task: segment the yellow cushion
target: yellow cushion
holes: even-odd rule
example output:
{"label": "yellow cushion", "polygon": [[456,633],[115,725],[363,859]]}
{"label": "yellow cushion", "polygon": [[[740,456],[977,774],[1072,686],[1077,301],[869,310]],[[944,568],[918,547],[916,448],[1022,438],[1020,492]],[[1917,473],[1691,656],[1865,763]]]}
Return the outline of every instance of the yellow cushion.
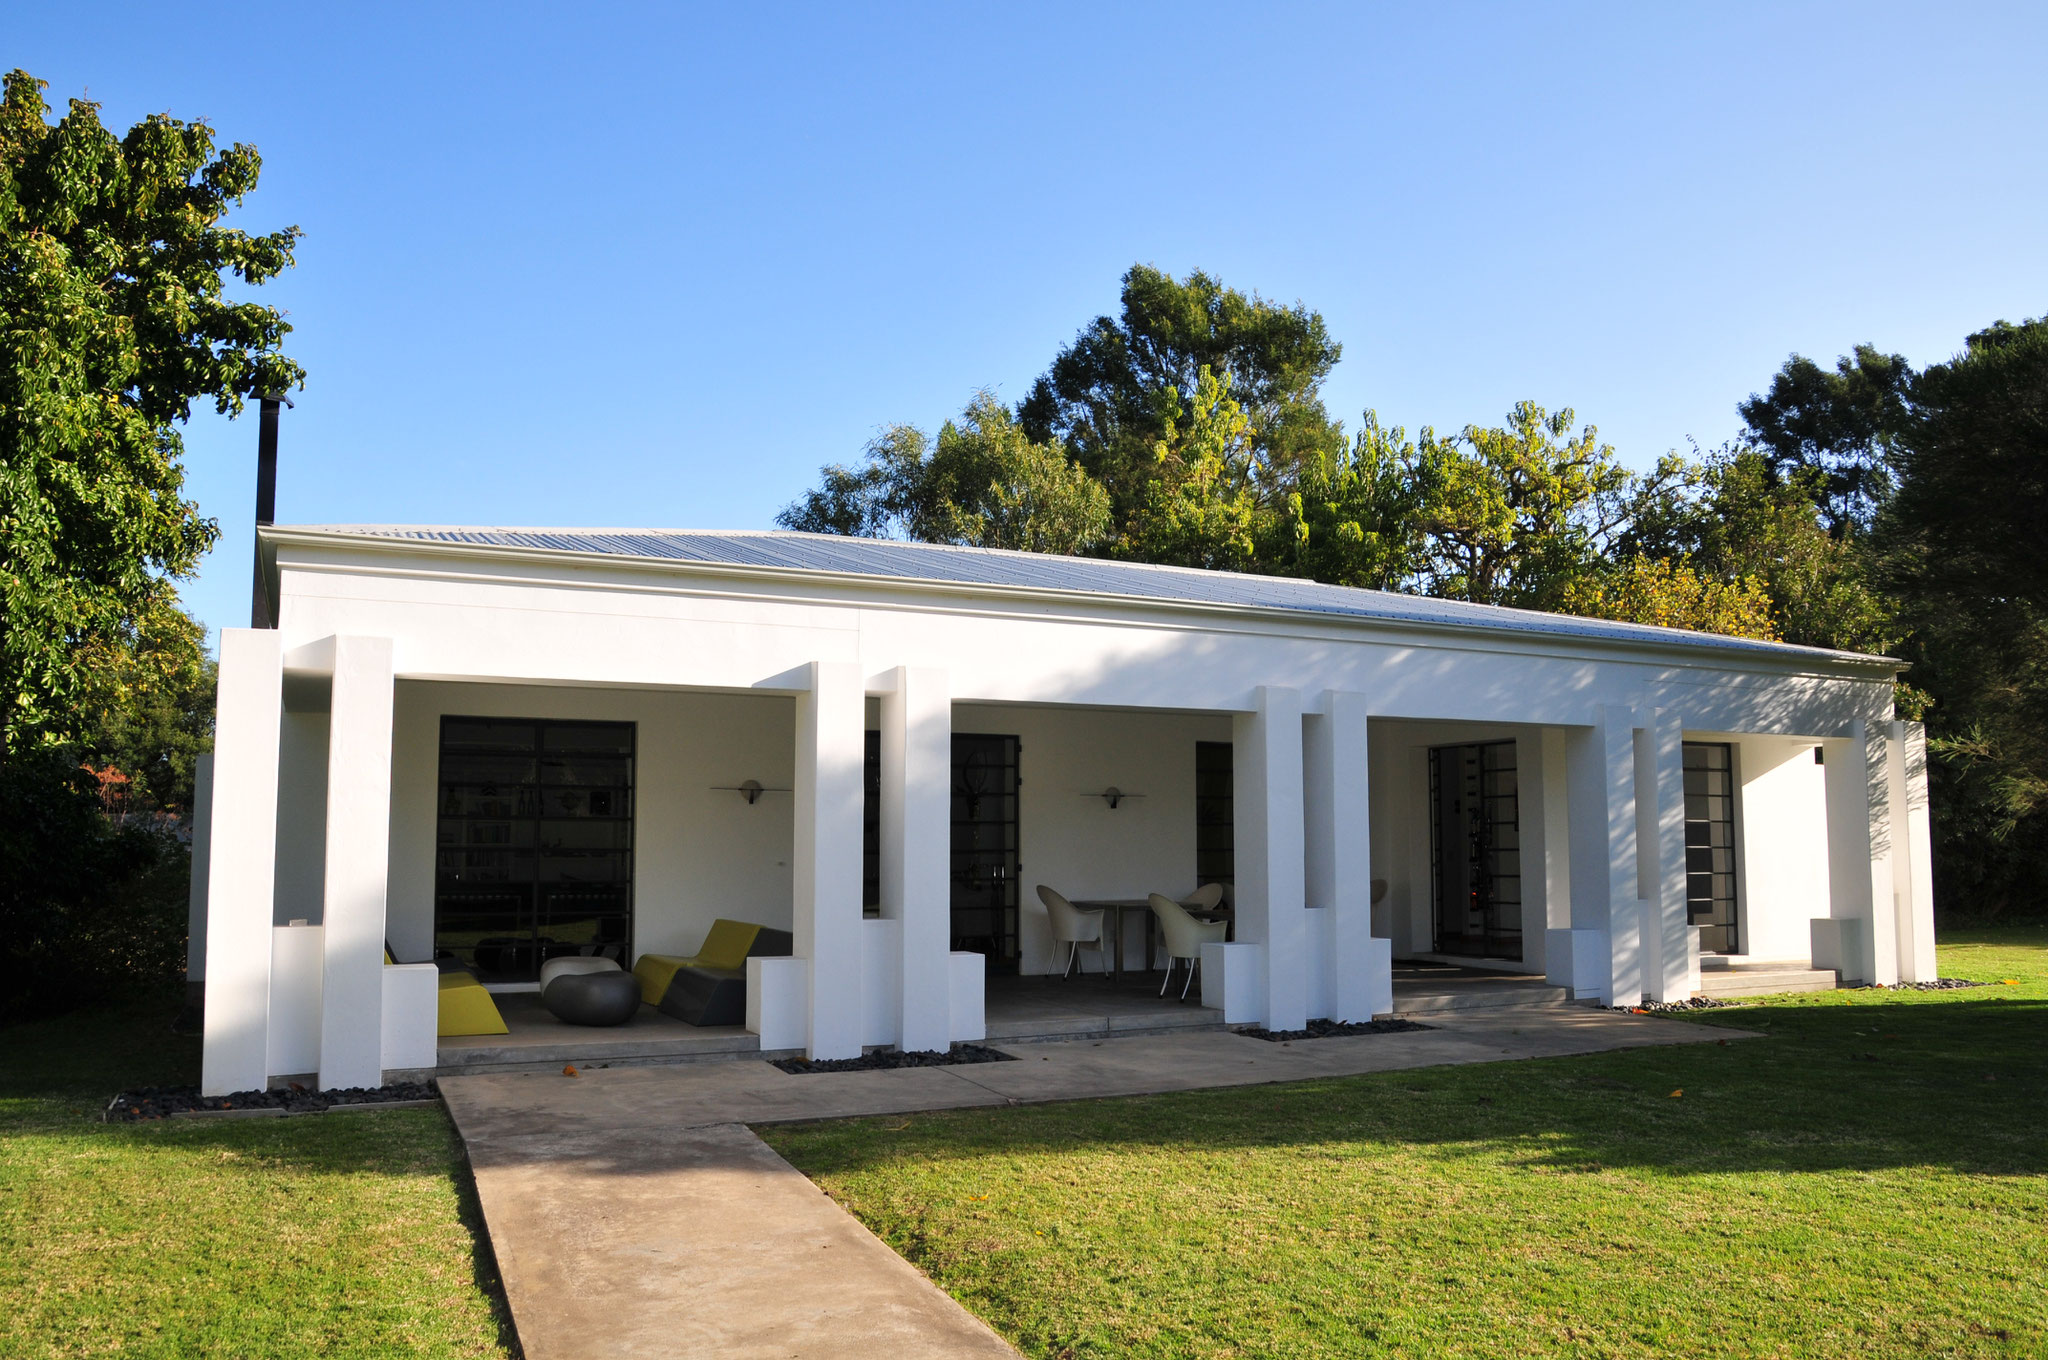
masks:
{"label": "yellow cushion", "polygon": [[698,953],[690,961],[694,966],[731,970],[743,969],[750,950],[762,928],[758,925],[720,918],[715,921]]}
{"label": "yellow cushion", "polygon": [[659,1005],[676,972],[689,961],[683,957],[645,954],[635,964],[632,972],[640,984],[643,1000],[650,1005]]}
{"label": "yellow cushion", "polygon": [[509,1031],[489,992],[471,974],[459,972],[442,973],[439,979],[437,1035],[454,1036],[505,1034]]}

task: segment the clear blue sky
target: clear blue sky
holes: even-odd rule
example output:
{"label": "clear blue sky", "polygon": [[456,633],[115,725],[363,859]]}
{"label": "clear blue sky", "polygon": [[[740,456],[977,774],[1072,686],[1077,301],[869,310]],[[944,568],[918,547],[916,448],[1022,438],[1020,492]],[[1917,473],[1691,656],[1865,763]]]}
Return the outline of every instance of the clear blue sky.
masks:
{"label": "clear blue sky", "polygon": [[[766,527],[826,461],[849,460],[882,422],[938,423],[984,384],[1014,401],[1079,326],[1115,305],[1119,276],[1134,260],[1189,271],[1321,310],[1346,353],[1326,392],[1335,413],[1445,428],[1497,420],[1517,398],[1573,407],[1637,466],[1691,437],[1710,445],[1736,432],[1735,406],[1796,350],[1828,361],[1865,339],[1928,363],[1991,320],[2048,314],[2048,7],[2032,4],[1394,6],[402,6],[215,10],[158,4],[14,5],[0,34],[0,59],[49,80],[52,101],[87,95],[121,128],[150,110],[203,119],[264,153],[263,185],[234,221],[252,231],[295,222],[307,231],[296,273],[257,294],[289,310],[309,384],[283,430],[280,520]],[[206,414],[188,428],[190,488],[226,534],[186,596],[211,626],[246,624],[255,427]]]}

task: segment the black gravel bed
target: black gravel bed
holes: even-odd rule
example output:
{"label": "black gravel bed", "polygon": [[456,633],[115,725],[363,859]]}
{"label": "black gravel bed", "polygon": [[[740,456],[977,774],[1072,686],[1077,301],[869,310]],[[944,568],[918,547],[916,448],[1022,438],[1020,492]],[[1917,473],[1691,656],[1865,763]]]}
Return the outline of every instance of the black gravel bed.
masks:
{"label": "black gravel bed", "polygon": [[1236,1029],[1237,1034],[1271,1042],[1291,1042],[1299,1040],[1421,1031],[1436,1027],[1403,1019],[1384,1019],[1365,1022],[1334,1022],[1324,1019],[1310,1020],[1305,1030],[1272,1031],[1256,1026]]}
{"label": "black gravel bed", "polygon": [[176,1113],[244,1111],[275,1108],[289,1114],[317,1114],[336,1107],[368,1105],[439,1099],[437,1083],[430,1081],[411,1083],[397,1083],[374,1088],[345,1088],[316,1091],[294,1084],[286,1089],[236,1092],[225,1096],[203,1097],[197,1087],[145,1087],[123,1092],[113,1098],[102,1116],[108,1122],[129,1122],[166,1118]]}
{"label": "black gravel bed", "polygon": [[825,1060],[790,1058],[774,1060],[772,1065],[786,1072],[799,1075],[820,1073],[968,1065],[1016,1060],[1014,1056],[982,1045],[958,1042],[945,1051],[879,1051],[856,1058]]}
{"label": "black gravel bed", "polygon": [[1601,1006],[1596,1009],[1619,1013],[1664,1013],[1694,1011],[1723,1008],[1740,1004],[1732,1000],[1703,997],[1697,997],[1678,1001],[1666,1002],[1647,1001],[1633,1005],[1611,1006]]}

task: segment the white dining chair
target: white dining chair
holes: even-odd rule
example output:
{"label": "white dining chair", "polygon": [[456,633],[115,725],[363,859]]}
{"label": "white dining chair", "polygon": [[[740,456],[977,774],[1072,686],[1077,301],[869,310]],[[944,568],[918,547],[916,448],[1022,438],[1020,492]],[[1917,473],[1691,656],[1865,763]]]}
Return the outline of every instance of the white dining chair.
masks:
{"label": "white dining chair", "polygon": [[1228,928],[1227,922],[1206,923],[1196,920],[1177,902],[1161,894],[1148,895],[1148,902],[1161,927],[1168,963],[1160,994],[1165,996],[1175,960],[1185,960],[1188,966],[1180,999],[1185,1000],[1200,960],[1201,945],[1208,943],[1224,943]]}
{"label": "white dining chair", "polygon": [[1215,911],[1219,906],[1223,897],[1223,885],[1219,882],[1212,882],[1200,886],[1192,893],[1181,900],[1181,905],[1193,911]]}
{"label": "white dining chair", "polygon": [[1077,963],[1079,949],[1084,946],[1095,948],[1101,960],[1103,973],[1108,973],[1109,956],[1103,940],[1103,910],[1084,911],[1075,907],[1063,896],[1046,885],[1041,884],[1035,888],[1049,915],[1055,950],[1060,943],[1069,944],[1069,955],[1062,973],[1063,979],[1070,976]]}

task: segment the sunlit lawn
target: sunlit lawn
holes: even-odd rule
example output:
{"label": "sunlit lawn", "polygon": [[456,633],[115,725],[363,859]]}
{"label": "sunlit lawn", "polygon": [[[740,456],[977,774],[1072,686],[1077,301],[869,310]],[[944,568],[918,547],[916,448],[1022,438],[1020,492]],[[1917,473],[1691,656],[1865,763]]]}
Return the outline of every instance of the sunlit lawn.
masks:
{"label": "sunlit lawn", "polygon": [[1764,1030],[1764,1039],[1173,1096],[765,1128],[763,1136],[944,1287],[1032,1356],[2048,1356],[2048,930],[2033,928],[1944,939],[1941,972],[2018,984],[1924,994],[1833,993],[1703,1014],[1695,1022]]}
{"label": "sunlit lawn", "polygon": [[510,1332],[493,1309],[487,1255],[478,1260],[474,1198],[451,1125],[439,1110],[364,1112],[290,1118],[105,1125],[94,1121],[110,1095],[125,1085],[191,1083],[197,1076],[197,1040],[170,1035],[171,1008],[154,1006],[126,1016],[81,1017],[0,1028],[0,1356],[296,1357],[301,1356],[504,1356]]}

